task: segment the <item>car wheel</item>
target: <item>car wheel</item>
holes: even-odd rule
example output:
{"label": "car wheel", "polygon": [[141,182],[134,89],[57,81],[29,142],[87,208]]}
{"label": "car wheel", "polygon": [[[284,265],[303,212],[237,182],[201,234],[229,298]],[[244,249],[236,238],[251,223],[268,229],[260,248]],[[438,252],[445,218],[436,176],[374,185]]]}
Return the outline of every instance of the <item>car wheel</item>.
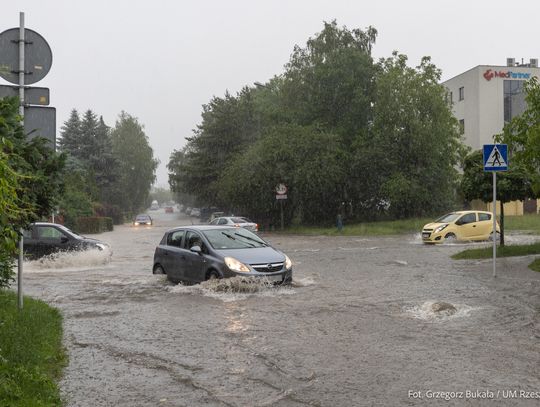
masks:
{"label": "car wheel", "polygon": [[[500,241],[500,233],[498,232],[496,232],[496,241]],[[489,236],[489,241],[493,241],[493,232],[491,232]]]}
{"label": "car wheel", "polygon": [[450,233],[445,236],[445,241],[446,241],[451,243],[456,241],[457,239],[456,235],[454,233]]}
{"label": "car wheel", "polygon": [[206,280],[213,280],[221,278],[218,272],[214,270],[210,270],[207,274]]}
{"label": "car wheel", "polygon": [[153,274],[158,274],[162,275],[167,273],[165,271],[161,265],[156,265],[153,270]]}

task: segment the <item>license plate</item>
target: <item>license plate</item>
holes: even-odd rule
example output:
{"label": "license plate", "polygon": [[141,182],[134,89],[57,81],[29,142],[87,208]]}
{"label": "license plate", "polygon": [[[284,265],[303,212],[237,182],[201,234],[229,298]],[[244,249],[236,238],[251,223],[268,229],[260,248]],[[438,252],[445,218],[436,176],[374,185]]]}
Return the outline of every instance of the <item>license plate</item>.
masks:
{"label": "license plate", "polygon": [[428,232],[423,232],[422,235],[423,238],[428,238],[430,237],[430,233]]}
{"label": "license plate", "polygon": [[271,282],[281,282],[282,280],[282,275],[268,275],[266,276],[263,277],[267,279]]}

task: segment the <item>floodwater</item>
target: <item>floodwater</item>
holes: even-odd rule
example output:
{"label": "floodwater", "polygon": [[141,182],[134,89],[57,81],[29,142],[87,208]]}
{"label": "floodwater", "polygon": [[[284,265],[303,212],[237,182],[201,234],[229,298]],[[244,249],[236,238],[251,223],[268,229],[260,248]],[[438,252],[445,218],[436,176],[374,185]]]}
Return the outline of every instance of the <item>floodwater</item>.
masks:
{"label": "floodwater", "polygon": [[[498,278],[492,279],[491,261],[454,261],[448,256],[463,249],[463,245],[424,246],[418,243],[418,236],[379,238],[263,235],[271,244],[287,253],[294,263],[294,284],[286,288],[235,281],[227,283],[210,281],[196,286],[172,285],[162,276],[151,274],[154,248],[167,228],[192,222],[189,217],[152,212],[156,219],[154,227],[116,226],[114,231],[94,236],[111,244],[112,257],[99,251],[62,256],[50,261],[25,263],[24,285],[26,294],[38,297],[59,308],[64,315],[65,343],[70,359],[60,384],[67,406],[327,406],[477,405],[539,405],[540,392],[540,274],[526,269],[532,258],[498,259]],[[512,239],[530,239],[516,235]]]}

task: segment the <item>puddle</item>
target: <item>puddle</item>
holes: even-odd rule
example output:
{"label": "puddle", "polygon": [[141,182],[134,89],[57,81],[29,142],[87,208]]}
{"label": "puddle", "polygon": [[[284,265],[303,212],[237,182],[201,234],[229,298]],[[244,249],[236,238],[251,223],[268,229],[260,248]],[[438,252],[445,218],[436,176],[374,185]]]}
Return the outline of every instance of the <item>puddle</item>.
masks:
{"label": "puddle", "polygon": [[108,249],[102,250],[93,249],[84,251],[63,252],[55,253],[37,260],[25,261],[23,265],[24,268],[24,272],[37,272],[64,271],[70,271],[74,269],[81,270],[91,269],[97,266],[102,266],[108,264],[111,260],[112,252]]}
{"label": "puddle", "polygon": [[475,308],[462,304],[454,304],[441,301],[425,301],[421,306],[407,307],[404,309],[407,315],[417,319],[419,319],[430,322],[442,322],[464,317],[468,317],[473,310],[477,310],[479,308]]}

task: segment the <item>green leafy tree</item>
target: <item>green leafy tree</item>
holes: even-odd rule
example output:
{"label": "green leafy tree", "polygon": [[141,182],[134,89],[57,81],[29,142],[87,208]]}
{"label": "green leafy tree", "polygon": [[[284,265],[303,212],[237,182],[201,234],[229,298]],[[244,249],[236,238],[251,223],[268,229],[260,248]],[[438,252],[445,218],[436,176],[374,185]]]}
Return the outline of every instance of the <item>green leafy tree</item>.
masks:
{"label": "green leafy tree", "polygon": [[340,147],[339,137],[313,128],[294,125],[284,125],[269,129],[264,136],[231,164],[220,181],[220,192],[222,201],[228,202],[234,210],[275,225],[279,224],[279,206],[275,198],[275,188],[280,182],[288,186],[288,198],[285,204],[285,219],[288,224],[294,219],[300,222],[315,223],[335,218],[341,204],[337,194],[340,181],[344,175],[342,162],[343,152]]}
{"label": "green leafy tree", "polygon": [[368,136],[357,140],[353,165],[354,172],[360,178],[358,195],[362,203],[369,207],[387,200],[392,217],[403,218],[439,212],[453,206],[458,176],[456,168],[465,149],[461,142],[457,123],[446,101],[446,90],[439,84],[440,72],[427,57],[422,59],[420,66],[413,68],[407,67],[407,57],[394,53],[392,58],[380,60],[373,109],[373,121],[369,128]]}
{"label": "green leafy tree", "polygon": [[[525,167],[517,163],[512,162],[508,171],[497,173],[497,200],[501,202],[500,221],[501,235],[499,244],[504,245],[504,203],[534,197],[534,193],[531,187],[532,181]],[[465,160],[464,168],[464,172],[461,183],[461,188],[465,199],[470,201],[475,199],[479,199],[486,203],[493,201],[493,188],[492,173],[484,171],[483,162],[483,152],[479,150],[468,155]]]}
{"label": "green leafy tree", "polygon": [[136,118],[122,111],[111,134],[112,146],[113,153],[118,163],[118,178],[114,185],[114,190],[112,198],[113,202],[131,212],[135,212],[145,207],[151,186],[155,180],[155,172],[159,162],[153,155],[153,151],[149,144],[148,138],[144,132],[143,127]]}
{"label": "green leafy tree", "polygon": [[16,245],[19,231],[33,221],[46,217],[51,213],[63,185],[60,173],[64,165],[64,156],[56,154],[50,147],[48,141],[38,135],[29,141],[26,136],[18,114],[18,100],[14,98],[0,99],[0,222],[0,287],[7,285],[12,278],[13,257],[16,253]]}

